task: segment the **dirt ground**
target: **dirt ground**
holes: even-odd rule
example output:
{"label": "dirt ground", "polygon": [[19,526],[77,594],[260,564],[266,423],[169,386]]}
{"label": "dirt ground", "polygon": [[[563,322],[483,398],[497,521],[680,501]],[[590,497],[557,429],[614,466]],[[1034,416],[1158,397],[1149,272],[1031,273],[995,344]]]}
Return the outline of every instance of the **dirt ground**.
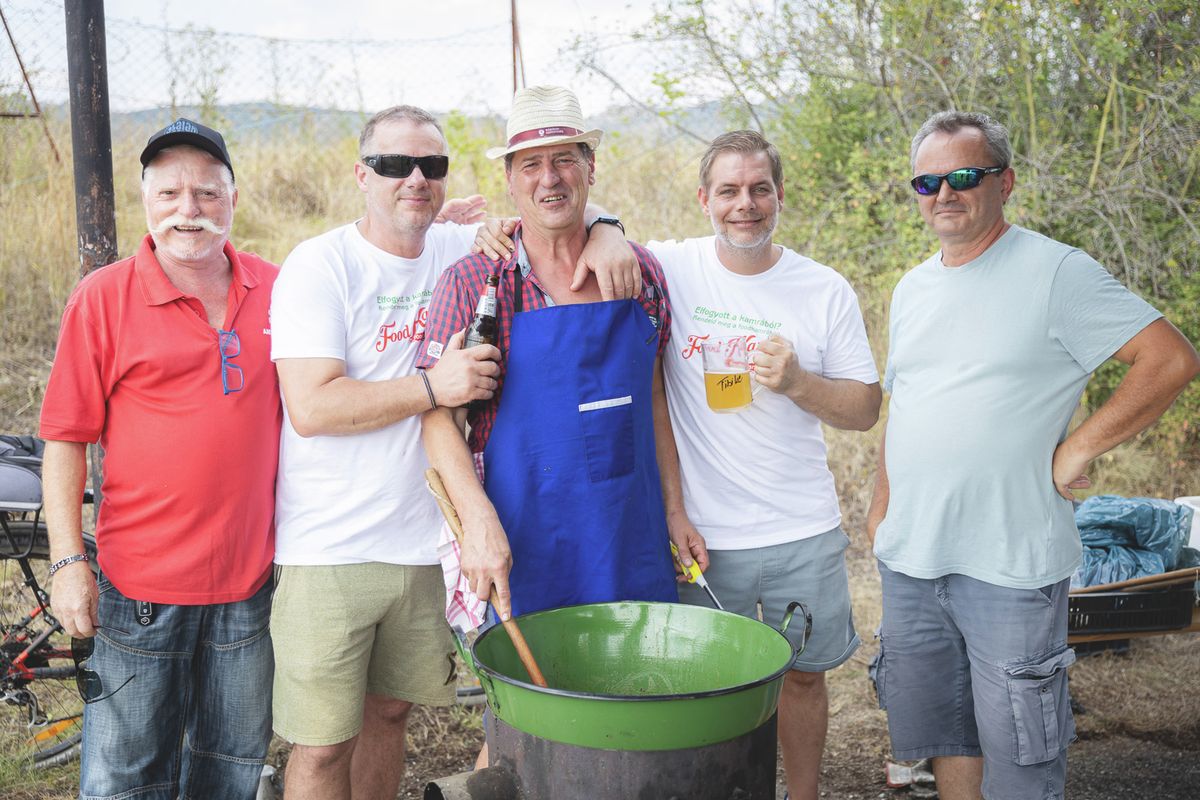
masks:
{"label": "dirt ground", "polygon": [[[1081,657],[1070,673],[1079,739],[1070,749],[1067,796],[1073,800],[1194,800],[1200,799],[1200,634],[1179,634],[1134,641],[1126,653]],[[871,633],[879,623],[878,577],[871,558],[858,543],[848,553],[856,623],[864,644],[848,663],[829,674],[831,723],[822,770],[821,797],[830,800],[865,800],[869,798],[909,798],[908,790],[888,790],[882,772],[889,753],[885,715],[878,710],[867,677],[867,665],[876,648]],[[459,707],[450,709],[418,709],[411,727],[407,772],[399,798],[421,798],[427,781],[470,769],[482,737],[479,710]],[[287,754],[280,748],[274,757],[281,766]],[[777,796],[783,798],[782,768]]]}
{"label": "dirt ground", "polygon": [[[1112,675],[1130,670],[1139,671],[1139,659],[1171,672],[1195,672],[1200,662],[1200,636],[1188,635],[1138,643],[1127,655],[1084,658],[1073,669],[1073,691],[1082,710],[1076,718],[1081,738],[1070,748],[1067,796],[1075,800],[1195,800],[1200,797],[1200,721],[1194,696],[1184,704],[1191,710],[1173,709],[1171,698],[1157,698],[1156,709],[1133,709],[1140,702],[1107,684]],[[835,705],[822,772],[821,797],[830,800],[866,800],[870,798],[910,798],[908,790],[888,790],[882,778],[888,751],[884,714],[872,709],[866,680],[865,660],[857,657],[843,669],[856,674],[846,683],[862,683],[861,692],[839,684],[830,698]],[[424,785],[430,780],[470,769],[482,737],[477,709],[447,709],[419,709],[412,725],[407,772],[399,798],[422,798]],[[780,767],[778,797],[783,798],[783,773]],[[275,761],[282,766],[286,753],[278,750]]]}
{"label": "dirt ground", "polygon": [[[1071,690],[1077,709],[1078,741],[1070,748],[1067,797],[1079,800],[1198,800],[1200,794],[1200,634],[1178,634],[1134,641],[1126,653],[1082,657],[1071,670]],[[911,797],[908,791],[887,790],[882,777],[888,750],[885,716],[877,708],[867,680],[867,664],[875,649],[870,633],[878,623],[878,582],[868,557],[852,549],[850,563],[857,626],[865,642],[848,663],[829,674],[831,719],[822,773],[822,797],[831,800],[858,800]],[[400,798],[421,799],[426,782],[470,769],[482,738],[479,708],[456,707],[445,709],[417,708],[410,727],[408,763]],[[77,765],[0,781],[3,800],[69,800],[77,788]],[[277,741],[270,760],[282,772],[288,749]],[[782,781],[777,796],[783,797]]]}

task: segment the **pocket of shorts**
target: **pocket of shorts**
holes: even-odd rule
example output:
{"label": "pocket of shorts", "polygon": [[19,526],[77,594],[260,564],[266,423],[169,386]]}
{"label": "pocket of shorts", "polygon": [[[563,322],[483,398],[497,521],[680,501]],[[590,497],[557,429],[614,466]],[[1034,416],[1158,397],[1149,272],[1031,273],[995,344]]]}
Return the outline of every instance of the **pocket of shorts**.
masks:
{"label": "pocket of shorts", "polygon": [[1018,765],[1025,766],[1042,763],[1058,757],[1063,748],[1074,737],[1074,723],[1070,708],[1067,684],[1067,668],[1076,660],[1073,650],[1067,649],[1034,662],[1010,665],[1005,668],[1009,697],[1013,712],[1014,724],[1013,761]]}
{"label": "pocket of shorts", "polygon": [[877,633],[880,647],[877,653],[870,661],[868,665],[868,677],[876,692],[878,706],[882,711],[887,709],[885,692],[886,680],[886,665],[884,645],[882,635]]}
{"label": "pocket of shorts", "polygon": [[631,473],[635,463],[633,401],[631,395],[583,403],[578,406],[584,441],[589,476],[592,482],[599,482]]}

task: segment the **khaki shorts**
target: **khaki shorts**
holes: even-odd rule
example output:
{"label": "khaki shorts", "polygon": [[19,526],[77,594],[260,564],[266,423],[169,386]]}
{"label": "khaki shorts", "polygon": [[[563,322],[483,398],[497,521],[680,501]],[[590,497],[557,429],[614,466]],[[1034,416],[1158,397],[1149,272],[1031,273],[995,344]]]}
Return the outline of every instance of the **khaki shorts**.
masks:
{"label": "khaki shorts", "polygon": [[278,735],[291,742],[312,746],[336,744],[356,736],[361,729],[365,694],[381,695],[426,705],[451,705],[455,699],[454,651],[451,631],[444,617],[444,587],[440,565],[409,566],[373,563],[326,566],[276,566],[276,588],[270,617],[275,659],[273,698],[273,728]]}

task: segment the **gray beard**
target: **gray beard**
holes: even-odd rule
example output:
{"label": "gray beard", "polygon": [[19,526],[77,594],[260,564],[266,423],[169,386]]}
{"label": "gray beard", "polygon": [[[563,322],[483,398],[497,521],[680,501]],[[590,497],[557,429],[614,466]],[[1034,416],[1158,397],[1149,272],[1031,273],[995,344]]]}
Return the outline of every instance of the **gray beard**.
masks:
{"label": "gray beard", "polygon": [[760,251],[768,248],[772,245],[773,235],[778,223],[778,216],[776,216],[771,225],[758,239],[748,243],[736,242],[719,228],[719,224],[710,218],[710,221],[717,239],[728,247],[748,255],[755,251]]}

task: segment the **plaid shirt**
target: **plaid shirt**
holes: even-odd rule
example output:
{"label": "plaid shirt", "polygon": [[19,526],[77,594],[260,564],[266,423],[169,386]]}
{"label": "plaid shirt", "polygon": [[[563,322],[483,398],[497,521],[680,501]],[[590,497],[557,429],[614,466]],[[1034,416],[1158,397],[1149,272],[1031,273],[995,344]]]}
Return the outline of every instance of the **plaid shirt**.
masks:
{"label": "plaid shirt", "polygon": [[[467,442],[472,453],[481,453],[486,445],[496,419],[506,373],[514,310],[515,269],[522,269],[522,309],[526,311],[545,308],[553,304],[533,273],[520,240],[520,227],[513,236],[517,246],[514,256],[499,263],[480,255],[470,255],[458,261],[444,272],[438,281],[428,308],[424,341],[417,363],[418,368],[433,366],[453,334],[465,328],[471,323],[488,275],[501,271],[501,281],[497,292],[498,346],[502,354],[497,390],[491,401],[470,404],[468,411],[469,434]],[[662,355],[668,343],[671,319],[666,284],[661,266],[650,252],[638,244],[631,242],[641,269],[643,290],[637,300],[659,329],[658,356]]]}

